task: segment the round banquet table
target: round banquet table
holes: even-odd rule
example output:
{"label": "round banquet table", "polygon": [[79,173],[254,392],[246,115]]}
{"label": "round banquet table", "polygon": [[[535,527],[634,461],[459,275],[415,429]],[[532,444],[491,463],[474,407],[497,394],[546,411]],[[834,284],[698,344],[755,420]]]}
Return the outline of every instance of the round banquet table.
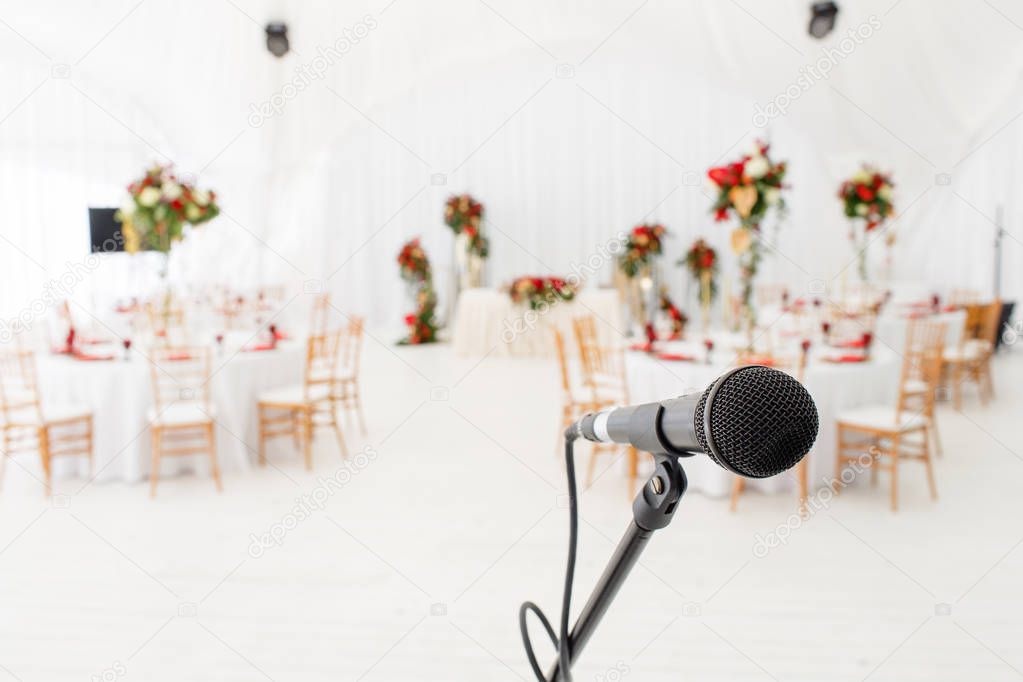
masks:
{"label": "round banquet table", "polygon": [[604,344],[618,344],[623,336],[621,317],[621,305],[617,290],[611,289],[582,290],[572,301],[557,301],[543,312],[530,310],[529,305],[513,303],[507,292],[484,288],[462,290],[457,303],[453,335],[454,350],[457,356],[482,356],[490,354],[526,356],[548,356],[554,351],[550,329],[557,328],[567,336],[571,334],[571,318],[590,314],[595,317],[599,340]]}
{"label": "round banquet table", "polygon": [[[838,411],[870,404],[890,404],[894,412],[899,370],[898,357],[890,350],[880,346],[874,350],[870,360],[856,363],[830,363],[816,357],[812,349],[803,382],[813,397],[819,413],[820,427],[817,441],[808,456],[808,484],[811,492],[835,477],[836,433],[835,419]],[[625,360],[630,402],[635,403],[651,402],[702,390],[731,366],[735,353],[728,338],[717,338],[710,365],[705,362],[706,352],[701,343],[691,341],[663,342],[657,345],[657,353],[675,353],[689,355],[698,359],[694,361],[665,360],[644,352],[627,351]],[[730,492],[734,475],[717,466],[707,457],[696,456],[683,461],[690,488],[712,496],[724,496]],[[769,479],[749,479],[746,486],[769,492],[795,488],[795,476],[783,474]]]}
{"label": "round banquet table", "polygon": [[[145,413],[154,403],[150,363],[134,348],[127,360],[120,348],[93,346],[88,351],[95,355],[114,354],[115,360],[82,361],[63,355],[39,354],[37,362],[39,388],[44,404],[71,404],[87,406],[93,410],[94,448],[94,474],[97,480],[140,481],[149,475],[152,442]],[[223,472],[248,469],[255,458],[258,442],[256,395],[267,389],[300,383],[304,372],[305,344],[299,341],[283,340],[274,350],[246,351],[228,337],[222,351],[211,350],[211,394],[217,423],[216,440],[218,461]],[[188,469],[209,475],[209,459],[204,453],[192,456],[163,458],[161,470],[165,475]],[[88,464],[83,457],[63,457],[54,459],[54,476],[88,477]]]}

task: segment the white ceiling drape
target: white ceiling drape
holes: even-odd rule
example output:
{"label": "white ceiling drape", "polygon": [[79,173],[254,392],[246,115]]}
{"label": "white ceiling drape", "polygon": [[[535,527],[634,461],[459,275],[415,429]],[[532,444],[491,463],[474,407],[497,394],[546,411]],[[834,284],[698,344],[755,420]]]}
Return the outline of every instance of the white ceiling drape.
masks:
{"label": "white ceiling drape", "polygon": [[[1000,205],[1006,222],[1004,295],[1023,292],[1023,209],[1014,189],[1021,183],[1023,10],[1007,2],[901,0],[844,2],[837,31],[824,42],[807,37],[808,2],[794,0],[557,2],[375,0],[345,3],[224,0],[132,0],[123,2],[0,2],[0,73],[6,86],[0,94],[0,265],[4,278],[0,311],[7,320],[41,297],[45,282],[84,262],[88,246],[86,206],[120,205],[125,185],[150,161],[169,161],[221,195],[225,215],[191,236],[171,266],[182,278],[240,286],[283,280],[299,290],[306,280],[325,280],[343,309],[369,315],[375,324],[400,324],[405,295],[393,259],[402,241],[420,234],[443,279],[451,260],[451,237],[441,220],[443,201],[452,192],[469,191],[486,204],[492,248],[489,277],[495,285],[522,273],[564,273],[590,258],[619,231],[643,221],[662,221],[673,233],[665,263],[672,264],[697,235],[727,250],[728,227],[711,221],[704,171],[743,152],[758,137],[771,140],[776,156],[790,161],[789,216],[778,232],[767,233],[778,249],[762,276],[804,290],[817,279],[838,287],[853,257],[834,191],[862,160],[892,171],[897,183],[895,277],[988,291],[992,285],[994,218]],[[109,258],[74,285],[72,295],[87,304],[97,289],[129,285]],[[294,51],[280,61],[265,52],[262,26],[272,19],[288,22]],[[765,120],[754,113],[784,100],[787,113]],[[279,112],[262,121],[253,116],[263,102],[278,103]],[[681,294],[683,273],[669,267],[671,285]],[[323,56],[336,44],[350,48],[334,59]],[[879,242],[872,251],[878,268],[884,255]]]}

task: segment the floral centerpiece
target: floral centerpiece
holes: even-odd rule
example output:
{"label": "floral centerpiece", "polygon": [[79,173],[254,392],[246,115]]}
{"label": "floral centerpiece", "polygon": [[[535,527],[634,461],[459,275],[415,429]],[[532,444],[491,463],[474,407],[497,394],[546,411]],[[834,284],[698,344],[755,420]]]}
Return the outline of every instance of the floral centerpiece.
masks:
{"label": "floral centerpiece", "polygon": [[[892,197],[894,184],[888,174],[881,173],[872,166],[863,165],[858,172],[840,186],[838,197],[842,202],[845,216],[850,220],[850,238],[857,253],[859,275],[862,281],[866,282],[868,278],[867,253],[870,233],[882,225],[894,212]],[[863,228],[857,230],[857,223]]]}
{"label": "floral centerpiece", "polygon": [[421,246],[419,238],[415,238],[404,245],[399,253],[397,260],[399,264],[401,277],[408,282],[417,283],[431,278],[431,270],[429,260]]}
{"label": "floral centerpiece", "polygon": [[482,232],[483,205],[467,194],[449,197],[445,206],[445,222],[452,230],[455,235],[455,260],[459,267],[459,287],[466,288],[483,286],[483,263],[489,254],[489,242]]}
{"label": "floral centerpiece", "polygon": [[716,221],[720,222],[737,217],[740,225],[731,233],[732,250],[739,256],[741,284],[741,299],[742,313],[750,333],[755,325],[756,319],[753,304],[753,284],[762,256],[762,246],[759,235],[763,221],[772,209],[783,215],[785,206],[782,190],[786,187],[783,183],[787,170],[786,161],[775,162],[771,158],[769,145],[758,141],[751,153],[742,157],[739,161],[709,169],[708,176],[718,193],[712,208]]}
{"label": "floral centerpiece", "polygon": [[509,286],[509,293],[512,301],[518,304],[524,303],[528,304],[531,310],[537,310],[550,305],[559,300],[570,301],[575,297],[576,288],[561,278],[553,277],[539,277],[527,276],[515,279]]}
{"label": "floral centerpiece", "polygon": [[143,177],[127,186],[131,201],[116,212],[115,219],[121,223],[125,244],[125,250],[132,253],[142,250],[149,250],[168,253],[174,243],[182,239],[184,235],[184,225],[199,225],[215,218],[219,213],[215,192],[199,189],[175,176],[169,165],[156,165],[146,171]]}
{"label": "floral centerpiece", "polygon": [[404,320],[408,330],[407,335],[398,343],[414,345],[437,341],[437,331],[439,327],[436,318],[437,297],[432,282],[432,272],[429,260],[417,237],[404,245],[397,256],[401,277],[408,283],[416,307],[415,311],[406,315]]}
{"label": "floral centerpiece", "polygon": [[660,296],[660,307],[661,311],[666,313],[671,324],[673,339],[681,339],[683,335],[685,326],[689,319],[672,301],[666,290],[662,290]]}
{"label": "floral centerpiece", "polygon": [[662,239],[668,234],[666,228],[659,224],[650,225],[644,224],[635,226],[627,238],[623,254],[619,258],[619,266],[622,272],[630,279],[636,277],[645,266],[650,264],[653,257],[661,255],[663,251]]}

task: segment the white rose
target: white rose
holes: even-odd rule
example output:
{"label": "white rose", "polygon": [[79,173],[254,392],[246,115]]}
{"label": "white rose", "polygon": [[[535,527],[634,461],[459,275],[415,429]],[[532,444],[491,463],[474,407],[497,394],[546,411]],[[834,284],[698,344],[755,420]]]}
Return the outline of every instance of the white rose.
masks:
{"label": "white rose", "polygon": [[172,201],[180,197],[182,193],[182,190],[180,185],[174,182],[165,182],[162,187],[163,195],[167,200]]}
{"label": "white rose", "polygon": [[781,196],[780,190],[776,188],[768,188],[764,193],[764,198],[767,205],[772,206],[776,205],[779,203]]}
{"label": "white rose", "polygon": [[868,208],[866,204],[858,204],[855,210],[858,216],[865,216],[868,212]]}
{"label": "white rose", "polygon": [[192,196],[196,204],[200,206],[205,206],[209,203],[210,199],[209,192],[201,189],[197,189],[192,192]]}
{"label": "white rose", "polygon": [[185,209],[186,217],[188,220],[193,222],[200,217],[200,209],[196,205],[192,204],[188,204]]}
{"label": "white rose", "polygon": [[852,180],[857,183],[869,183],[872,179],[872,174],[864,170],[859,170],[852,178]]}
{"label": "white rose", "polygon": [[892,189],[890,185],[885,184],[880,187],[878,191],[879,196],[886,201],[890,201],[892,196]]}
{"label": "white rose", "polygon": [[161,195],[161,191],[153,187],[145,187],[139,194],[137,199],[139,204],[145,207],[153,207],[159,202]]}
{"label": "white rose", "polygon": [[751,157],[746,163],[744,169],[745,174],[752,178],[761,178],[769,171],[770,166],[766,158],[760,155]]}

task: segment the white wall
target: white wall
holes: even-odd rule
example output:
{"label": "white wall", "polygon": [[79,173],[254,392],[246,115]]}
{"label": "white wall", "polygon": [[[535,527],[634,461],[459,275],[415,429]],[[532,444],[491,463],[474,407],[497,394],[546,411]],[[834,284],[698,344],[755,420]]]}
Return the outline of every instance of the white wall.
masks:
{"label": "white wall", "polygon": [[[833,38],[819,43],[805,35],[808,2],[668,2],[379,1],[342,3],[135,0],[126,2],[0,2],[0,73],[6,86],[0,94],[0,264],[4,280],[0,303],[8,318],[38,296],[43,282],[86,256],[86,206],[120,204],[124,186],[151,160],[168,160],[220,192],[225,213],[182,249],[175,268],[215,283],[328,278],[343,308],[398,325],[406,304],[393,259],[403,240],[421,234],[440,273],[450,262],[451,238],[440,217],[447,194],[468,190],[485,203],[490,221],[492,283],[527,273],[565,272],[621,230],[645,220],[661,221],[674,232],[666,262],[672,263],[698,234],[726,249],[728,227],[711,222],[703,176],[707,166],[737,156],[755,137],[770,137],[778,156],[791,162],[790,214],[764,275],[803,289],[811,278],[839,282],[852,257],[834,189],[863,160],[892,171],[898,184],[896,277],[980,288],[990,287],[992,219],[1000,203],[1013,236],[1006,240],[1006,294],[1022,292],[1023,207],[1017,199],[1023,42],[1018,39],[1023,10],[976,2],[847,2]],[[375,25],[347,54],[261,126],[251,126],[251,104],[269,100],[302,67],[313,66],[318,53],[361,22]],[[275,61],[263,48],[262,24],[275,18],[289,22],[294,52]],[[803,78],[808,80],[784,115],[758,129],[753,113]],[[843,49],[826,80],[806,75],[827,49]],[[871,35],[849,51],[844,32],[862,26]],[[76,297],[87,300],[101,273],[76,287]],[[557,64],[572,65],[572,78],[556,78]],[[446,186],[430,184],[437,173],[447,175]],[[682,274],[675,270],[669,277],[681,291]],[[951,185],[935,184],[940,173],[949,173]]]}

